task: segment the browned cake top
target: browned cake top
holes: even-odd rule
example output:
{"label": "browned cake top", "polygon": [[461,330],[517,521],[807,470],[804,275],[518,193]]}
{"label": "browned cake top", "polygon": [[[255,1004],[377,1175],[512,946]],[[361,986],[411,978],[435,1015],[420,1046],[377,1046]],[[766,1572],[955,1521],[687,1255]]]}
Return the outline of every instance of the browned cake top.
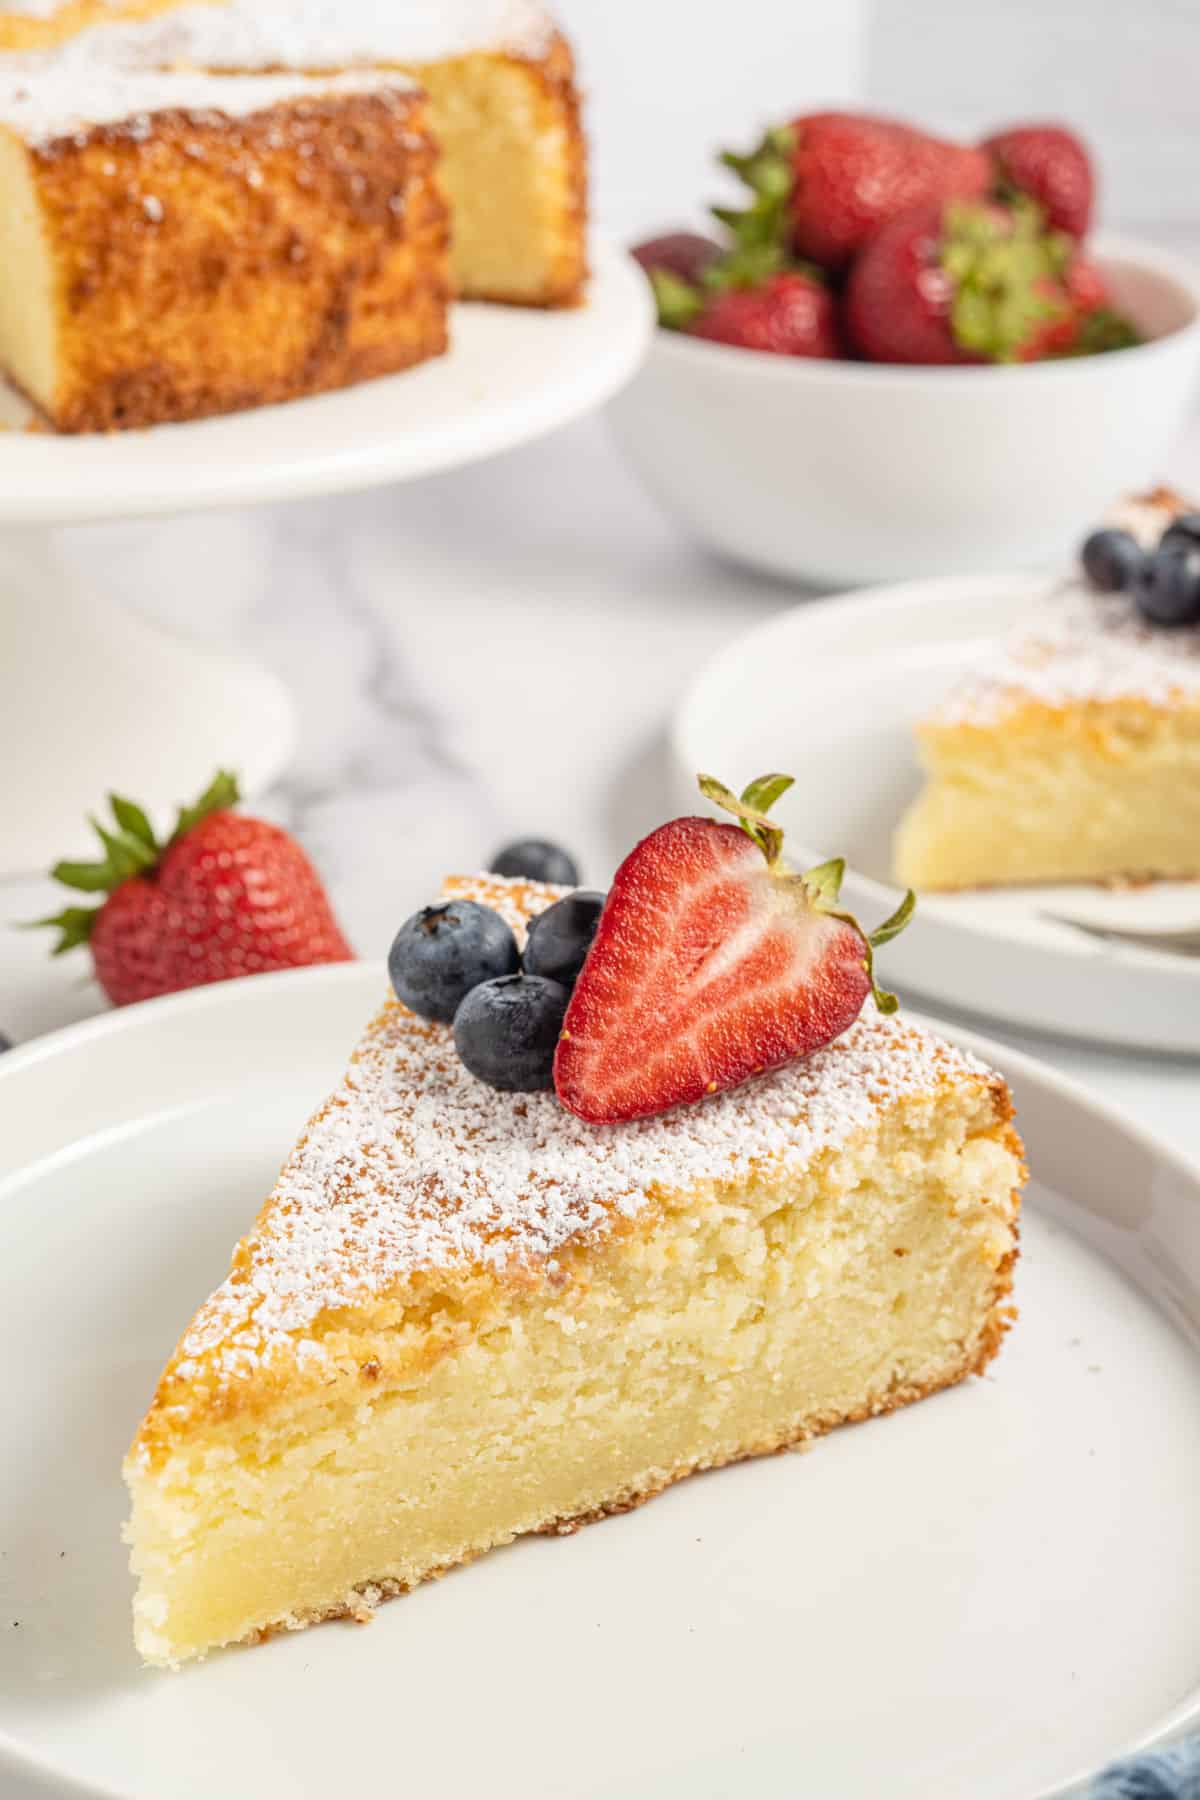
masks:
{"label": "browned cake top", "polygon": [[[743,1180],[756,1172],[801,1172],[820,1152],[842,1145],[876,1120],[881,1110],[901,1097],[943,1091],[947,1085],[990,1085],[994,1078],[978,1062],[917,1026],[870,1011],[832,1047],[699,1105],[619,1126],[592,1127],[563,1110],[552,1093],[504,1094],[479,1083],[458,1060],[448,1028],[421,1021],[390,1000],[369,1026],[340,1088],[314,1118],[289,1159],[252,1235],[239,1248],[231,1275],[200,1312],[179,1346],[178,1376],[219,1345],[235,1362],[269,1353],[271,1342],[310,1327],[318,1316],[365,1301],[426,1272],[463,1273],[482,1267],[507,1275],[537,1265],[553,1274],[556,1254],[574,1240],[601,1236],[619,1220],[635,1218],[654,1196],[707,1183]],[[519,928],[561,892],[538,884],[480,877],[450,881],[447,891],[494,906]]]}

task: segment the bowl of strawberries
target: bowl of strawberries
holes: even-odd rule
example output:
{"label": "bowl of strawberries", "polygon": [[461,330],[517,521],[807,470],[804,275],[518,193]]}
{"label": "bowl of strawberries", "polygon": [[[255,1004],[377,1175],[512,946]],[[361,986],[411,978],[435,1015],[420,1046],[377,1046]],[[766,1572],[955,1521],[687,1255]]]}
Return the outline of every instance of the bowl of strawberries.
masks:
{"label": "bowl of strawberries", "polygon": [[1184,261],[1139,243],[1091,234],[1096,179],[1090,152],[1075,133],[1058,124],[1016,125],[964,146],[881,116],[825,112],[770,129],[751,152],[721,157],[746,190],[744,205],[713,208],[720,233],[667,232],[634,250],[654,288],[660,327],[642,370],[609,411],[626,456],[657,498],[717,551],[783,576],[834,586],[1057,559],[1113,493],[1151,484],[1190,401],[1200,360],[1200,280]]}

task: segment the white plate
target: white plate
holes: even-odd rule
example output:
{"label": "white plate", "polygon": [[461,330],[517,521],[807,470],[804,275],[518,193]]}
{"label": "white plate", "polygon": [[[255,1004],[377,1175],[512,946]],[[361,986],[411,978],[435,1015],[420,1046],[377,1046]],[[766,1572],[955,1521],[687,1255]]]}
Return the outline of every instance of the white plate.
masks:
{"label": "white plate", "polygon": [[682,1484],[649,1506],[565,1540],[529,1539],[385,1608],[369,1630],[332,1625],[164,1676],[140,1669],[131,1644],[119,1460],[180,1326],[219,1276],[306,1114],[332,1081],[383,985],[379,968],[351,966],[240,982],[97,1020],[13,1053],[0,1064],[0,1368],[0,1791],[170,1800],[295,1800],[353,1792],[488,1794],[498,1800],[705,1800],[825,1795],[834,1800],[1019,1800],[1053,1791],[1130,1745],[1192,1720],[1200,1709],[1200,1180],[1149,1140],[1033,1062],[983,1045],[1012,1078],[1034,1167],[1019,1283],[1022,1316],[991,1375],[888,1418],[834,1434],[806,1455],[768,1459]]}
{"label": "white plate", "polygon": [[[898,894],[890,878],[891,834],[920,781],[912,727],[988,643],[1027,617],[1052,585],[1052,577],[1023,574],[961,577],[890,585],[797,606],[737,639],[708,664],[674,715],[670,742],[680,802],[696,810],[695,772],[705,769],[735,787],[771,767],[796,774],[797,785],[774,810],[789,832],[789,857],[799,865],[842,854],[847,859],[846,902],[870,921],[893,909]],[[1094,938],[1046,917],[1054,912],[1096,916],[1096,889],[1075,886],[1018,888],[922,897],[913,924],[885,950],[884,978],[933,1000],[1017,1024],[1099,1041],[1177,1053],[1200,1053],[1200,960]],[[1167,927],[1200,914],[1200,883],[1161,883],[1109,903],[1109,921]]]}
{"label": "white plate", "polygon": [[29,524],[128,517],[349,491],[456,466],[526,441],[599,405],[633,373],[650,338],[653,312],[645,277],[622,251],[597,245],[586,305],[576,309],[546,310],[471,304],[453,309],[450,353],[413,370],[329,394],[198,422],[108,435],[58,436],[0,430],[0,521]]}

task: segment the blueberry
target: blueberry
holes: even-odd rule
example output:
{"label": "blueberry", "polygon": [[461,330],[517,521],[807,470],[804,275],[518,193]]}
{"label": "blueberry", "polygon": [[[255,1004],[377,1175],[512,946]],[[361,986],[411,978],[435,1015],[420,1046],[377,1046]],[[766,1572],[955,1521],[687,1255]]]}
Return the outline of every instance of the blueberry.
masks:
{"label": "blueberry", "polygon": [[1200,541],[1187,548],[1160,549],[1147,559],[1134,584],[1134,598],[1142,614],[1153,623],[1164,626],[1179,626],[1200,623]]}
{"label": "blueberry", "polygon": [[534,917],[530,924],[523,965],[529,974],[546,977],[570,988],[578,977],[596,931],[606,898],[601,892],[578,890]]}
{"label": "blueberry", "polygon": [[484,982],[467,994],[454,1019],[454,1041],[461,1060],[471,1073],[490,1086],[503,1091],[530,1092],[552,1088],[554,1056],[569,998],[568,990],[559,983],[536,975],[518,974]]}
{"label": "blueberry", "polygon": [[1200,513],[1194,512],[1180,515],[1167,527],[1158,546],[1160,550],[1171,549],[1183,550],[1200,543]]}
{"label": "blueberry", "polygon": [[482,982],[515,973],[521,962],[513,931],[497,912],[476,902],[456,900],[422,909],[406,921],[395,938],[388,959],[389,974],[398,999],[422,1018],[451,1023],[465,996]]}
{"label": "blueberry", "polygon": [[578,885],[580,877],[575,861],[559,847],[545,840],[534,838],[515,840],[504,847],[492,859],[491,872],[508,877],[517,877],[553,884],[574,887]]}
{"label": "blueberry", "polygon": [[1131,585],[1146,559],[1145,553],[1130,533],[1115,529],[1102,529],[1091,534],[1082,545],[1081,560],[1090,585],[1101,592],[1122,592]]}

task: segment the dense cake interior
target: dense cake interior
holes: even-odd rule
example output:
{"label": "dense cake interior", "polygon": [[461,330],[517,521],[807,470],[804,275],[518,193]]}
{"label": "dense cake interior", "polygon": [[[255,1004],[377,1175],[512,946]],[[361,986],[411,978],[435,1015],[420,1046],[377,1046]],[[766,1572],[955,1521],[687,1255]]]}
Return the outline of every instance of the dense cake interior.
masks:
{"label": "dense cake interior", "polygon": [[1117,700],[1057,710],[1035,706],[985,730],[970,725],[928,732],[921,746],[929,785],[899,827],[896,844],[897,879],[914,886],[955,888],[999,882],[1093,881],[1190,876],[1200,871],[1200,704],[1173,709]]}

